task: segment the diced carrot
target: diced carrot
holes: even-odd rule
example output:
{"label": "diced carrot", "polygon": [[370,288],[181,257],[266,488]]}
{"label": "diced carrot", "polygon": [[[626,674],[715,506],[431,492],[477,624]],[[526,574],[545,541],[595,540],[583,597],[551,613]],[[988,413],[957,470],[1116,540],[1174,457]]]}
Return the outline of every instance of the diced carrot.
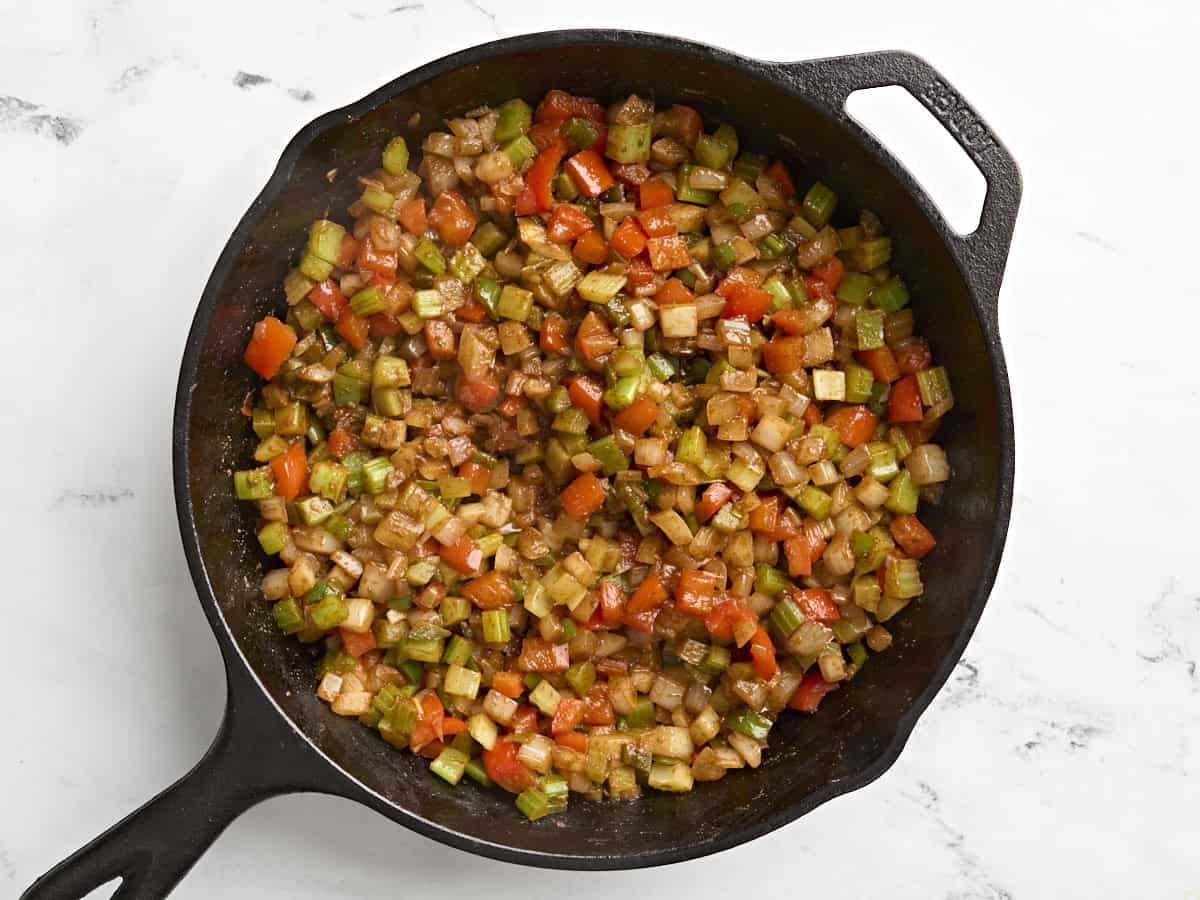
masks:
{"label": "diced carrot", "polygon": [[573,518],[584,521],[594,512],[603,506],[606,494],[605,483],[590,472],[585,472],[576,477],[560,494],[560,499],[564,512]]}
{"label": "diced carrot", "polygon": [[261,377],[268,380],[274,377],[283,363],[290,355],[298,339],[294,329],[271,316],[266,316],[255,325],[251,339],[244,353],[244,361]]}
{"label": "diced carrot", "polygon": [[366,345],[369,335],[370,324],[368,319],[357,315],[347,307],[340,315],[336,324],[336,329],[339,335],[356,350],[362,350]]}
{"label": "diced carrot", "polygon": [[345,629],[338,629],[344,651],[351,656],[357,658],[366,652],[376,649],[377,645],[374,635],[370,630],[364,633],[353,632]]}
{"label": "diced carrot", "polygon": [[585,361],[591,363],[613,351],[617,348],[618,342],[608,325],[604,321],[595,311],[588,311],[577,330],[575,342],[576,350]]}
{"label": "diced carrot", "polygon": [[543,353],[561,355],[567,354],[570,348],[567,322],[562,316],[552,312],[544,317],[539,336],[539,346]]}
{"label": "diced carrot", "polygon": [[443,561],[462,574],[471,574],[478,570],[483,560],[482,552],[475,542],[468,535],[464,534],[453,544],[446,546],[439,545],[437,552]]}
{"label": "diced carrot", "polygon": [[642,582],[631,597],[627,607],[627,612],[634,614],[642,613],[662,606],[668,600],[668,595],[661,578],[656,572],[650,572]]}
{"label": "diced carrot", "polygon": [[769,681],[774,677],[778,670],[774,645],[766,630],[760,625],[750,641],[750,653],[755,674],[763,681]]}
{"label": "diced carrot", "polygon": [[410,233],[419,235],[423,233],[428,227],[425,205],[425,199],[418,197],[403,203],[399,209],[398,218],[402,226]]}
{"label": "diced carrot", "polygon": [[514,700],[523,694],[525,689],[522,676],[519,672],[511,671],[502,671],[494,674],[492,678],[492,687],[500,693]]}
{"label": "diced carrot", "polygon": [[596,380],[588,376],[576,376],[567,380],[567,393],[572,405],[584,411],[592,425],[599,426],[603,421],[603,397],[604,389]]}
{"label": "diced carrot", "polygon": [[674,192],[671,187],[661,180],[654,179],[643,182],[640,186],[638,198],[640,209],[644,210],[667,206],[675,201]]}
{"label": "diced carrot", "polygon": [[304,488],[308,477],[307,459],[303,439],[291,444],[285,452],[271,460],[271,467],[275,477],[275,492],[288,501],[294,500]]}
{"label": "diced carrot", "polygon": [[691,259],[687,244],[682,237],[676,234],[668,236],[648,238],[647,243],[651,267],[656,271],[665,271],[685,268],[690,264]]}
{"label": "diced carrot", "polygon": [[647,208],[637,213],[636,217],[644,232],[650,237],[663,237],[678,234],[672,217],[667,209],[660,207]]}
{"label": "diced carrot", "polygon": [[694,293],[689,289],[677,278],[669,278],[654,296],[655,302],[660,306],[692,302],[695,297]]}
{"label": "diced carrot", "polygon": [[826,424],[838,431],[842,443],[852,448],[858,447],[872,438],[879,420],[864,404],[840,407],[826,417]]}
{"label": "diced carrot", "polygon": [[462,595],[468,598],[479,608],[483,610],[503,609],[514,604],[515,594],[507,576],[495,569],[485,574],[472,579],[460,588]]}
{"label": "diced carrot", "polygon": [[387,337],[395,337],[404,331],[398,316],[389,313],[381,312],[368,316],[369,332],[370,336],[378,340]]}
{"label": "diced carrot", "polygon": [[900,377],[901,373],[891,349],[886,345],[881,348],[857,351],[854,356],[861,364],[871,370],[875,380],[887,383],[893,383]]}
{"label": "diced carrot", "polygon": [[645,397],[638,397],[630,406],[616,414],[614,418],[615,424],[625,431],[640,437],[657,419],[659,412],[659,406]]}
{"label": "diced carrot", "polygon": [[646,247],[646,237],[636,219],[632,217],[627,217],[618,225],[609,241],[610,248],[628,260],[638,256]]}
{"label": "diced carrot", "polygon": [[889,526],[891,533],[904,552],[911,558],[920,559],[930,552],[936,545],[936,541],[931,533],[920,521],[915,515],[907,514],[894,516]]}
{"label": "diced carrot", "polygon": [[631,613],[627,609],[622,619],[622,624],[628,628],[645,633],[653,633],[654,624],[660,611],[657,607],[638,613]]}
{"label": "diced carrot", "polygon": [[916,375],[905,375],[892,385],[888,403],[887,415],[889,423],[900,423],[919,422],[923,417],[922,406]]}
{"label": "diced carrot", "polygon": [[614,180],[602,156],[594,150],[588,149],[575,154],[565,162],[564,169],[570,176],[582,193],[589,197],[596,197],[613,186]]}
{"label": "diced carrot", "polygon": [[565,203],[560,203],[554,208],[547,226],[547,237],[551,242],[566,244],[595,228],[595,224],[589,216],[579,207]]}
{"label": "diced carrot", "polygon": [[655,281],[656,275],[645,256],[639,256],[629,261],[626,272],[627,284],[627,290],[633,291],[640,287],[648,285]]}
{"label": "diced carrot", "polygon": [[604,265],[608,260],[608,245],[604,238],[602,231],[598,229],[592,229],[581,236],[574,244],[573,253],[581,261],[594,265]]}

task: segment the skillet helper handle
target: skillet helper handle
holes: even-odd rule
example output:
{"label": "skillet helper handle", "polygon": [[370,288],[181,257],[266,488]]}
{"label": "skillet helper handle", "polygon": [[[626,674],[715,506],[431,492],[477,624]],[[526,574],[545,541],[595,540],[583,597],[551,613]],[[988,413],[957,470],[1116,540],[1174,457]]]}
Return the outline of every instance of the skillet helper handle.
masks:
{"label": "skillet helper handle", "polygon": [[305,789],[304,779],[287,779],[286,769],[296,773],[296,764],[283,761],[296,758],[296,746],[284,735],[273,712],[243,711],[238,722],[229,705],[215,740],[197,765],[173,785],[43,875],[21,896],[21,900],[80,900],[91,891],[115,878],[123,879],[112,900],[162,900],[233,820],[256,803],[275,795]]}
{"label": "skillet helper handle", "polygon": [[791,64],[787,67],[832,108],[832,112],[851,130],[864,131],[844,107],[849,96],[859,90],[899,85],[925,106],[974,162],[986,180],[987,187],[979,225],[970,235],[955,235],[951,245],[955,256],[971,287],[995,323],[997,311],[996,304],[1022,193],[1021,173],[1013,157],[970,104],[935,68],[918,56],[902,51],[881,51]]}

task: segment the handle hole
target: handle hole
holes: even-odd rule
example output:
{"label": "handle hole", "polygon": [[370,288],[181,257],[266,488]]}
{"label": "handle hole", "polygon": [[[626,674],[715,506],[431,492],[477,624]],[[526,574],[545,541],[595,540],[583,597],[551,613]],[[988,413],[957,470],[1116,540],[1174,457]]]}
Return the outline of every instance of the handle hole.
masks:
{"label": "handle hole", "polygon": [[952,228],[965,236],[975,231],[979,224],[987,189],[985,176],[932,114],[903,87],[893,85],[860,90],[851,94],[846,103],[847,113],[870,132],[898,159],[905,165],[929,195]]}
{"label": "handle hole", "polygon": [[117,896],[120,889],[124,883],[124,878],[120,877],[111,879],[88,892],[81,900],[112,900]]}

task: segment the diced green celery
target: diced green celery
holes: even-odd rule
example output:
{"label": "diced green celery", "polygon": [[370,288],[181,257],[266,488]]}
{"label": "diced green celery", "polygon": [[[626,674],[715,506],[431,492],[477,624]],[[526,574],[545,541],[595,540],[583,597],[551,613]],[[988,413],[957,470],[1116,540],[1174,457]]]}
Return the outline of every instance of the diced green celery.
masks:
{"label": "diced green celery", "polygon": [[893,276],[875,287],[871,293],[871,302],[876,308],[885,312],[895,312],[908,305],[910,298],[909,293],[903,281],[897,276]]}
{"label": "diced green celery", "polygon": [[727,478],[743,491],[750,491],[756,489],[765,473],[752,467],[744,460],[739,458],[734,460],[727,473]]}
{"label": "diced green celery", "polygon": [[288,437],[305,435],[308,429],[308,411],[305,405],[299,401],[286,404],[282,407],[275,410],[275,433]]}
{"label": "diced green celery", "polygon": [[579,408],[573,407],[556,415],[551,426],[554,431],[583,435],[587,433],[589,422],[586,413]]}
{"label": "diced green celery", "polygon": [[846,378],[845,398],[848,403],[866,403],[870,398],[874,381],[872,372],[865,367],[854,363],[847,363],[844,369]]}
{"label": "diced green celery", "polygon": [[736,147],[731,147],[715,133],[710,135],[701,134],[693,150],[694,158],[700,165],[716,169],[722,169],[726,167],[736,152]]}
{"label": "diced green celery", "polygon": [[866,649],[860,641],[847,645],[846,650],[851,660],[856,666],[861,667],[867,662],[869,655]]}
{"label": "diced green celery", "polygon": [[756,591],[773,597],[781,593],[788,588],[789,584],[788,580],[782,571],[767,564],[758,564],[755,568],[755,576],[754,585]]}
{"label": "diced green celery", "polygon": [[388,355],[380,355],[374,360],[372,375],[372,388],[391,388],[406,387],[411,384],[411,379],[407,361],[401,358]]}
{"label": "diced green celery", "polygon": [[917,372],[916,376],[918,387],[922,402],[927,407],[935,406],[953,399],[947,371],[944,367],[938,366]]}
{"label": "diced green celery", "polygon": [[[443,687],[447,693],[472,699],[476,699],[481,683],[481,676],[480,672],[470,669],[459,663],[451,663],[448,667],[445,676]],[[443,652],[444,660],[448,652]],[[467,646],[469,652],[470,647],[469,642]],[[451,638],[452,643],[455,638]]]}
{"label": "diced green celery", "polygon": [[799,504],[811,516],[819,521],[828,518],[832,504],[832,498],[828,493],[813,485],[805,485],[800,494]]}
{"label": "diced green celery", "polygon": [[286,544],[288,536],[288,529],[285,522],[270,522],[259,530],[257,537],[261,547],[266,554],[273,555],[278,554]]}
{"label": "diced green celery", "polygon": [[487,221],[477,227],[471,238],[471,242],[485,258],[490,258],[504,246],[508,239],[507,235],[493,222]]}
{"label": "diced green celery", "polygon": [[626,285],[626,275],[606,273],[599,270],[593,270],[583,277],[576,286],[576,290],[581,298],[589,302],[598,303],[606,303],[614,298],[622,289]]}
{"label": "diced green celery", "polygon": [[613,386],[604,392],[603,399],[608,407],[615,410],[621,410],[631,405],[637,397],[641,382],[640,376],[620,377]]}
{"label": "diced green celery", "polygon": [[889,486],[889,496],[884,505],[887,509],[896,514],[915,514],[918,508],[919,498],[918,487],[913,483],[909,470],[903,470],[891,482]]}
{"label": "diced green celery", "polygon": [[871,442],[866,446],[871,459],[866,473],[881,482],[890,482],[899,472],[899,466],[897,462],[895,450],[891,445],[884,442]]}
{"label": "diced green celery", "polygon": [[769,312],[776,312],[785,308],[790,308],[793,304],[791,296],[783,282],[777,276],[773,276],[762,284],[762,289],[771,294],[772,300]]}
{"label": "diced green celery", "polygon": [[465,666],[473,653],[474,647],[470,641],[459,635],[451,635],[443,653],[442,662],[451,665]]}
{"label": "diced green celery", "polygon": [[543,792],[534,788],[530,788],[520,793],[517,797],[515,802],[517,809],[531,821],[536,821],[551,813],[549,800]]}
{"label": "diced green celery", "polygon": [[779,601],[771,611],[771,622],[781,637],[786,639],[803,623],[804,617],[798,606],[792,598],[788,596]]}
{"label": "diced green celery", "polygon": [[498,609],[496,610],[485,610],[482,614],[482,629],[485,642],[496,644],[508,643],[511,636],[507,610]]}
{"label": "diced green celery", "polygon": [[303,524],[309,527],[313,527],[323,524],[332,516],[333,506],[330,501],[318,496],[310,496],[296,501],[296,507]]}
{"label": "diced green celery", "polygon": [[469,760],[468,756],[465,752],[446,746],[430,765],[430,770],[445,781],[452,785],[457,785],[462,778]]}
{"label": "diced green celery", "polygon": [[395,196],[389,192],[373,186],[369,186],[364,189],[359,201],[370,210],[380,215],[391,216],[395,202]]}
{"label": "diced green celery", "polygon": [[384,491],[388,479],[394,469],[387,457],[376,457],[364,463],[362,471],[363,475],[364,488],[368,494],[377,495]]}
{"label": "diced green celery", "polygon": [[529,291],[518,287],[512,284],[505,284],[499,296],[497,304],[497,312],[500,317],[520,322],[526,322],[533,307],[533,294]]}
{"label": "diced green celery", "polygon": [[837,198],[835,194],[828,186],[818,181],[812,185],[803,199],[801,211],[805,219],[816,228],[820,228],[826,225],[832,216],[837,204]]}
{"label": "diced green celery", "polygon": [[876,309],[859,308],[855,317],[855,325],[856,347],[860,350],[877,349],[884,346],[884,314],[882,310]]}
{"label": "diced green celery", "polygon": [[589,660],[572,664],[566,671],[564,676],[567,682],[578,696],[582,697],[589,692],[595,683],[597,676],[595,665]]}
{"label": "diced green celery", "polygon": [[338,406],[356,406],[363,402],[365,384],[358,379],[338,372],[334,377],[332,384],[334,402]]}
{"label": "diced green celery", "polygon": [[444,639],[438,638],[419,639],[408,637],[403,644],[403,653],[408,659],[428,663],[436,663],[440,662],[444,649]]}
{"label": "diced green celery", "polygon": [[382,166],[390,175],[399,175],[407,170],[410,156],[406,140],[401,136],[396,136],[389,141],[382,154]]}
{"label": "diced green celery", "polygon": [[526,163],[537,155],[537,149],[533,142],[525,135],[521,135],[504,144],[502,148],[516,169],[521,169]]}
{"label": "diced green celery", "polygon": [[884,583],[884,595],[889,598],[910,599],[921,595],[923,589],[917,560],[908,558],[889,559],[885,568]]}
{"label": "diced green celery", "polygon": [[891,239],[886,237],[883,237],[864,241],[857,247],[847,253],[849,260],[858,271],[867,272],[886,264],[891,259]]}
{"label": "diced green celery", "polygon": [[703,429],[698,426],[693,426],[685,431],[680,437],[676,449],[676,459],[680,461],[699,465],[703,462],[707,447],[707,437]]}
{"label": "diced green celery", "polygon": [[241,500],[260,500],[272,496],[274,485],[273,471],[268,467],[251,470],[240,470],[235,472],[233,478],[236,497]]}
{"label": "diced green celery", "polygon": [[605,155],[619,163],[647,163],[649,160],[652,131],[650,122],[636,125],[628,125],[614,124],[609,127],[606,144]]}
{"label": "diced green celery", "polygon": [[656,353],[647,358],[647,367],[650,374],[656,380],[662,382],[666,382],[675,376],[677,372],[676,368],[669,359],[661,354]]}
{"label": "diced green celery", "polygon": [[719,270],[723,270],[729,268],[734,262],[737,256],[737,252],[732,243],[727,241],[712,248],[710,252],[710,261],[713,266]]}
{"label": "diced green celery", "polygon": [[760,741],[766,741],[773,722],[748,707],[740,707],[729,714],[724,721],[732,729]]}
{"label": "diced green celery", "polygon": [[337,594],[330,594],[311,607],[310,613],[314,625],[321,630],[328,630],[335,627],[347,618],[348,610],[344,601]]}
{"label": "diced green celery", "polygon": [[691,188],[688,182],[693,168],[690,164],[680,166],[677,177],[676,198],[681,203],[691,203],[704,206],[709,206],[717,202],[718,196],[716,191]]}
{"label": "diced green celery", "polygon": [[440,317],[444,312],[444,301],[440,292],[435,289],[423,289],[415,292],[412,301],[412,309],[420,319],[425,320]]}
{"label": "diced green celery", "polygon": [[526,133],[531,126],[533,112],[529,104],[520,98],[513,98],[500,105],[497,111],[497,122],[494,134],[495,140],[500,143],[506,142]]}
{"label": "diced green celery", "polygon": [[742,516],[734,505],[726,502],[717,512],[711,520],[711,525],[717,530],[726,534],[731,534],[744,527],[744,520]]}
{"label": "diced green celery", "polygon": [[301,258],[298,268],[302,275],[316,282],[324,281],[329,278],[333,270],[333,263],[323,260],[311,253],[305,253]]}
{"label": "diced green celery", "polygon": [[581,117],[570,117],[560,127],[560,133],[566,140],[573,150],[577,151],[587,149],[593,146],[599,138],[599,129],[591,120]]}
{"label": "diced green celery", "polygon": [[690,767],[686,762],[672,760],[654,761],[649,773],[647,782],[649,786],[657,790],[672,792],[686,792],[692,789],[694,780]]}
{"label": "diced green celery", "polygon": [[422,238],[418,243],[413,252],[416,259],[430,272],[437,274],[444,272],[446,267],[446,262],[441,252],[435,244],[428,238]]}
{"label": "diced green celery", "polygon": [[631,711],[624,719],[627,730],[638,730],[652,727],[655,723],[655,705],[650,699],[644,697],[639,700]]}
{"label": "diced green celery", "polygon": [[611,433],[590,443],[587,449],[601,464],[606,475],[612,475],[629,468],[629,459],[617,445]]}
{"label": "diced green celery", "polygon": [[[309,239],[307,247],[307,253],[329,264],[335,264],[339,257],[343,240],[346,233],[344,227],[337,223],[323,219],[318,219],[310,225]],[[314,278],[319,281],[324,278]]]}
{"label": "diced green celery", "polygon": [[457,250],[451,260],[449,266],[450,274],[465,284],[471,283],[485,267],[486,261],[480,250],[474,243],[468,242]]}
{"label": "diced green celery", "polygon": [[767,157],[756,153],[744,152],[735,161],[733,167],[733,173],[749,184],[753,184],[766,168],[768,161]]}
{"label": "diced green celery", "polygon": [[255,408],[252,413],[252,427],[256,435],[261,441],[275,434],[275,419],[273,411],[261,408]]}
{"label": "diced green celery", "polygon": [[872,290],[875,286],[873,280],[866,274],[854,272],[845,273],[836,293],[838,300],[847,303],[858,306],[865,304]]}
{"label": "diced green celery", "polygon": [[289,597],[276,603],[272,609],[273,615],[280,630],[285,634],[295,634],[304,628],[304,615],[298,602],[293,598]]}
{"label": "diced green celery", "polygon": [[573,202],[579,198],[580,194],[579,190],[575,182],[570,175],[565,172],[561,172],[553,179],[552,186],[552,190],[556,200],[567,202]]}
{"label": "diced green celery", "polygon": [[493,784],[480,758],[471,758],[465,767],[465,775],[483,787],[489,787]]}

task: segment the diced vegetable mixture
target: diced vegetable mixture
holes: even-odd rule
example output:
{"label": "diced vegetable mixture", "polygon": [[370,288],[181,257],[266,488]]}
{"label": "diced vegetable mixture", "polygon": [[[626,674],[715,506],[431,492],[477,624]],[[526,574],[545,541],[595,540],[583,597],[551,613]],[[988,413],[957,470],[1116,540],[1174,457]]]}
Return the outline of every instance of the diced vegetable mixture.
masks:
{"label": "diced vegetable mixture", "polygon": [[392,139],[344,217],[314,221],[302,256],[284,280],[287,312],[256,324],[244,359],[265,381],[250,414],[259,443],[251,466],[233,475],[237,497],[257,504],[259,544],[280,563],[261,584],[282,632],[323,648],[317,693],[339,715],[356,717],[392,745],[428,757],[432,773],[453,785],[466,777],[516,794],[516,807],[532,820],[565,808],[570,796],[632,798],[644,790],[681,791],[761,761],[773,724],[789,709],[809,713],[892,643],[885,624],[923,591],[919,563],[936,542],[918,516],[920,502],[937,503],[951,469],[933,434],[953,403],[948,377],[915,329],[905,282],[889,268],[892,245],[876,215],[836,216],[837,196],[825,183],[797,185],[785,164],[745,149],[726,123],[706,132],[699,113],[683,105],[660,109],[634,95],[611,106],[552,90],[533,108],[521,98],[471,111],[424,136],[415,170],[404,137]]}

